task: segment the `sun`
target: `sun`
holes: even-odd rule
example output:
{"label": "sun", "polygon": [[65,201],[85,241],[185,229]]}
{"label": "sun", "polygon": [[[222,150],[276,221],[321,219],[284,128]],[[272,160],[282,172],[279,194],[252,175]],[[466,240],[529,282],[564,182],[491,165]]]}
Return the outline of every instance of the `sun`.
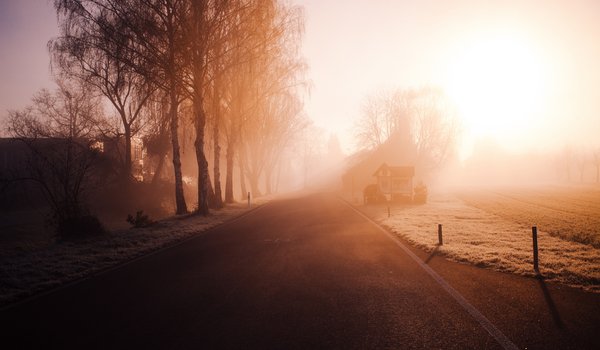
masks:
{"label": "sun", "polygon": [[448,76],[446,86],[447,93],[454,100],[465,127],[472,138],[492,137],[501,142],[511,135],[530,129],[544,101],[545,87],[542,55],[538,54],[533,45],[518,34],[502,33],[479,38],[456,50],[456,55],[448,61]]}

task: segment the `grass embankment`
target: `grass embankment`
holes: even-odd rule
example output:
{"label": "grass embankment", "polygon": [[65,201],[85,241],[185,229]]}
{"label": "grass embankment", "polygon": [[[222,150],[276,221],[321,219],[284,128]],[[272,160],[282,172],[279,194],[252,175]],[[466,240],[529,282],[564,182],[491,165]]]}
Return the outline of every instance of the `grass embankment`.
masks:
{"label": "grass embankment", "polygon": [[[600,210],[600,199],[589,193],[572,194],[539,190],[533,192],[512,190],[508,192],[471,191],[452,195],[433,195],[425,205],[392,205],[389,219],[386,205],[361,206],[360,209],[397,234],[413,244],[428,251],[438,248],[439,253],[454,261],[465,262],[482,267],[529,276],[535,275],[533,268],[531,226],[538,225],[538,236],[540,267],[542,275],[548,280],[583,288],[589,291],[600,292],[600,250],[597,246],[600,234],[600,212],[594,216],[594,210]],[[444,246],[438,247],[437,224],[443,224]]]}
{"label": "grass embankment", "polygon": [[[2,237],[10,249],[2,249],[0,256],[0,307],[40,292],[51,289],[152,252],[164,247],[170,246],[240,215],[249,210],[246,203],[238,203],[213,212],[207,217],[193,215],[174,217],[159,221],[150,227],[113,230],[104,235],[57,243],[47,232],[40,230],[34,231],[25,238],[16,234],[11,237]],[[263,204],[268,199],[260,199],[254,205]]]}

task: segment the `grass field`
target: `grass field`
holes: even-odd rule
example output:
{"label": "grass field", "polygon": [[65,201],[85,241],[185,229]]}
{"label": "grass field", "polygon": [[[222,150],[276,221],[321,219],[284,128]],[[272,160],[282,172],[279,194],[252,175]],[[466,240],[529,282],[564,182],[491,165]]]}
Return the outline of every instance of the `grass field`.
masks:
{"label": "grass field", "polygon": [[568,240],[588,244],[600,249],[600,187],[585,187],[547,186],[545,187],[512,189],[508,188],[483,191],[461,191],[459,197],[470,205],[488,212],[518,223],[529,226],[536,225],[550,234]]}
{"label": "grass field", "polygon": [[[531,226],[537,225],[541,274],[549,280],[580,287],[590,291],[600,292],[600,190],[596,188],[547,186],[532,188],[465,189],[452,193],[432,195],[426,205],[391,205],[389,218],[386,205],[367,205],[359,208],[400,236],[417,246],[429,251],[436,250],[450,259],[492,269],[531,276],[535,275],[533,268]],[[443,224],[444,246],[438,247],[437,224]]]}

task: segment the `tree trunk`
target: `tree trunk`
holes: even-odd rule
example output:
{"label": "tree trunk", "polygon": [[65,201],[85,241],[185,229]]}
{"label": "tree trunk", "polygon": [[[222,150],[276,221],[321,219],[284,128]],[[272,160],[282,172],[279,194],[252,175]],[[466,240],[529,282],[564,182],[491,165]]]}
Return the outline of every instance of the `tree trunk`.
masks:
{"label": "tree trunk", "polygon": [[244,168],[244,164],[241,158],[240,157],[239,168],[240,178],[241,194],[241,198],[246,198],[247,194],[247,190],[246,183]]}
{"label": "tree trunk", "polygon": [[203,105],[203,100],[199,92],[198,92],[194,101],[195,119],[194,118],[196,133],[195,148],[198,171],[198,213],[205,216],[209,214],[209,181],[208,164],[204,152],[204,145],[206,117]]}
{"label": "tree trunk", "polygon": [[132,142],[131,127],[128,123],[124,123],[125,149],[125,155],[123,171],[122,177],[125,182],[127,182],[132,179]]}
{"label": "tree trunk", "polygon": [[208,173],[208,205],[210,209],[218,209],[216,204],[216,200],[215,193],[210,176],[210,173]]}
{"label": "tree trunk", "polygon": [[183,186],[180,155],[180,149],[178,135],[178,97],[175,91],[175,85],[173,82],[172,87],[173,89],[170,93],[170,126],[173,157],[173,161],[175,180],[176,215],[184,214],[188,212],[185,200]]}
{"label": "tree trunk", "polygon": [[227,146],[226,159],[226,172],[225,195],[225,203],[234,203],[233,186],[233,178],[234,156],[234,141],[232,141],[232,136],[229,141]]}
{"label": "tree trunk", "polygon": [[271,182],[271,176],[272,172],[270,168],[269,169],[265,169],[265,194],[268,195],[272,193]]}
{"label": "tree trunk", "polygon": [[279,193],[279,188],[281,176],[282,167],[281,162],[278,162],[277,171],[277,175],[275,185],[275,193]]}
{"label": "tree trunk", "polygon": [[[219,113],[218,106],[215,105],[214,112],[215,112],[214,117],[213,139],[214,157],[214,165],[213,169],[214,177],[214,202],[213,204],[215,209],[219,209],[223,207],[223,203],[221,190],[220,173],[220,156],[219,133]],[[214,103],[217,104],[219,103],[217,98],[213,96]]]}
{"label": "tree trunk", "polygon": [[160,178],[164,162],[165,155],[164,154],[159,156],[159,160],[154,173],[153,177],[151,181],[151,184],[156,184]]}
{"label": "tree trunk", "polygon": [[249,179],[248,179],[250,184],[252,197],[258,197],[261,195],[258,182],[259,182],[259,177],[254,175],[255,174],[248,174]]}

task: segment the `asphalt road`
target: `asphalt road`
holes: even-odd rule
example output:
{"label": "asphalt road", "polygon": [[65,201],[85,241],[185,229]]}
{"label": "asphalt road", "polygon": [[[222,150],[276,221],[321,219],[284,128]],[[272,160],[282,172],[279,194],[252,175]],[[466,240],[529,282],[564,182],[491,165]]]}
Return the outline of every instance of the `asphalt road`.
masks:
{"label": "asphalt road", "polygon": [[[549,284],[539,280],[489,271],[451,262],[406,246],[394,240],[333,195],[319,194],[276,201],[241,218],[198,236],[182,244],[0,312],[0,332],[3,348],[118,349],[200,349],[223,348],[296,349],[326,348],[399,349],[503,349],[515,345],[520,348],[600,348],[600,296]],[[502,336],[508,343],[497,340]]]}

